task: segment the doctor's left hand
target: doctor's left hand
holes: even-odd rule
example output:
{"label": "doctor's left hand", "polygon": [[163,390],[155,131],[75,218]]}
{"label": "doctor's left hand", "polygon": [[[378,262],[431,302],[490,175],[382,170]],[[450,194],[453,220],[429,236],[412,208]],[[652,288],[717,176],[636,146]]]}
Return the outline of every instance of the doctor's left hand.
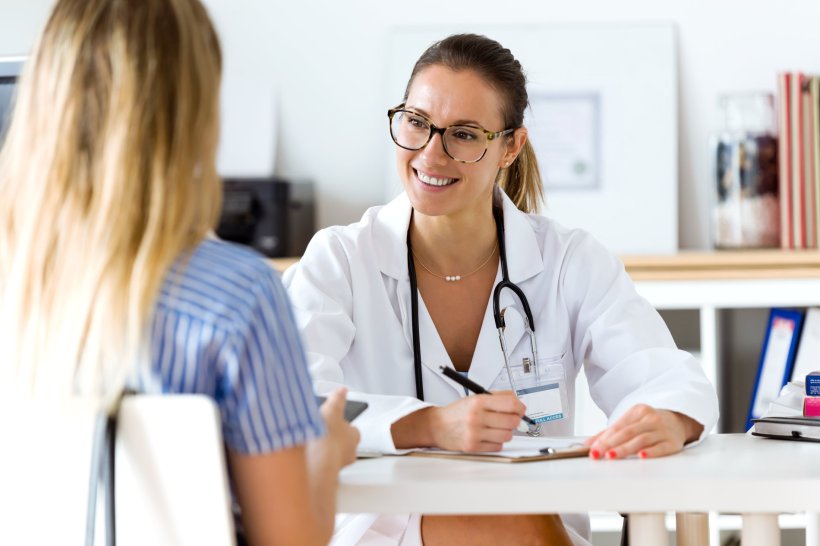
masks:
{"label": "doctor's left hand", "polygon": [[585,442],[590,448],[590,457],[594,459],[615,459],[636,455],[642,458],[660,457],[680,452],[686,443],[698,439],[703,429],[703,425],[683,414],[667,410],[657,409],[645,404],[639,404],[632,407],[614,423]]}

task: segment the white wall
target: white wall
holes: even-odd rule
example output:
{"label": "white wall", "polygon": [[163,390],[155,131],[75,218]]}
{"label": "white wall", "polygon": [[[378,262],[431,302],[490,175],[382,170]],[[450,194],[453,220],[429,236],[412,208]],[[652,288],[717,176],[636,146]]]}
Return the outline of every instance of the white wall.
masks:
{"label": "white wall", "polygon": [[[775,71],[794,68],[820,73],[820,41],[815,37],[820,5],[816,0],[787,0],[777,3],[766,0],[618,0],[531,1],[517,0],[418,0],[410,4],[367,0],[281,2],[206,0],[217,22],[226,52],[226,115],[222,166],[238,171],[240,165],[250,165],[249,171],[265,175],[272,161],[264,147],[276,145],[276,175],[312,179],[317,183],[320,226],[354,221],[366,207],[383,201],[385,154],[393,153],[387,132],[385,109],[401,98],[386,102],[384,96],[387,36],[393,26],[406,25],[568,22],[674,21],[678,28],[680,100],[679,173],[679,210],[681,248],[707,248],[709,244],[709,208],[713,190],[709,176],[708,136],[714,125],[714,105],[718,92],[775,89]],[[0,55],[27,52],[44,17],[51,0],[0,0]],[[265,120],[268,115],[254,116],[256,109],[268,109],[275,88],[278,121],[276,134]]]}

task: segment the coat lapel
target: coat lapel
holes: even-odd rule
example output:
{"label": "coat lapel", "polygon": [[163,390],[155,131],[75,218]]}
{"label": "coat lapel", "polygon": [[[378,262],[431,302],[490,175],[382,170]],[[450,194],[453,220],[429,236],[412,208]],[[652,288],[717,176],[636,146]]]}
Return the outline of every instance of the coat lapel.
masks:
{"label": "coat lapel", "polygon": [[503,195],[503,204],[506,252],[507,256],[507,264],[510,280],[521,287],[526,292],[525,281],[544,271],[543,250],[537,239],[532,222],[527,214],[520,211],[504,193]]}
{"label": "coat lapel", "polygon": [[403,193],[380,209],[372,226],[373,246],[377,265],[382,274],[396,281],[396,295],[401,323],[405,339],[412,351],[413,346],[412,335],[412,317],[410,297],[409,275],[407,265],[407,248],[406,239],[411,211],[411,207],[407,195]]}
{"label": "coat lapel", "polygon": [[375,260],[380,271],[387,276],[402,281],[408,280],[406,238],[410,220],[411,208],[407,195],[403,193],[378,211],[371,227]]}

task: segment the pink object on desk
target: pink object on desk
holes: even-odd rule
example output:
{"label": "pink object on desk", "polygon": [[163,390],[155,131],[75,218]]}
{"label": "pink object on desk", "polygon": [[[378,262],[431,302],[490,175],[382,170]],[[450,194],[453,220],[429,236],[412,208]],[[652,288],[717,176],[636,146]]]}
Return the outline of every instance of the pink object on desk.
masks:
{"label": "pink object on desk", "polygon": [[810,397],[816,396],[820,396],[820,372],[816,371],[812,371],[806,375],[805,386],[806,395]]}
{"label": "pink object on desk", "polygon": [[820,397],[805,397],[804,402],[803,415],[807,417],[820,417]]}

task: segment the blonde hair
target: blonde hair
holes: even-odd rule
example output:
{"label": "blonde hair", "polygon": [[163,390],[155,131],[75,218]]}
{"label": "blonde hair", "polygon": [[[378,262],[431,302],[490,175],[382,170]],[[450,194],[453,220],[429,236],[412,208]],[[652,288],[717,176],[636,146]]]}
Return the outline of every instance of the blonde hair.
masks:
{"label": "blonde hair", "polygon": [[[415,64],[407,84],[404,97],[406,102],[414,78],[427,67],[441,65],[455,71],[473,70],[498,92],[501,102],[505,129],[523,127],[525,109],[529,104],[525,76],[522,66],[509,50],[496,41],[482,35],[472,34],[455,34],[435,43],[425,50]],[[509,168],[499,171],[497,182],[519,209],[527,213],[539,211],[543,196],[543,185],[534,150],[527,139],[523,148]]]}
{"label": "blonde hair", "polygon": [[221,185],[215,169],[221,55],[217,37],[204,7],[196,0],[58,0],[22,76],[14,113],[0,157],[0,356],[0,382],[34,396],[57,397],[81,395],[115,397],[130,372],[150,358],[150,325],[156,298],[170,266],[183,252],[194,247],[214,227],[221,205]]}

